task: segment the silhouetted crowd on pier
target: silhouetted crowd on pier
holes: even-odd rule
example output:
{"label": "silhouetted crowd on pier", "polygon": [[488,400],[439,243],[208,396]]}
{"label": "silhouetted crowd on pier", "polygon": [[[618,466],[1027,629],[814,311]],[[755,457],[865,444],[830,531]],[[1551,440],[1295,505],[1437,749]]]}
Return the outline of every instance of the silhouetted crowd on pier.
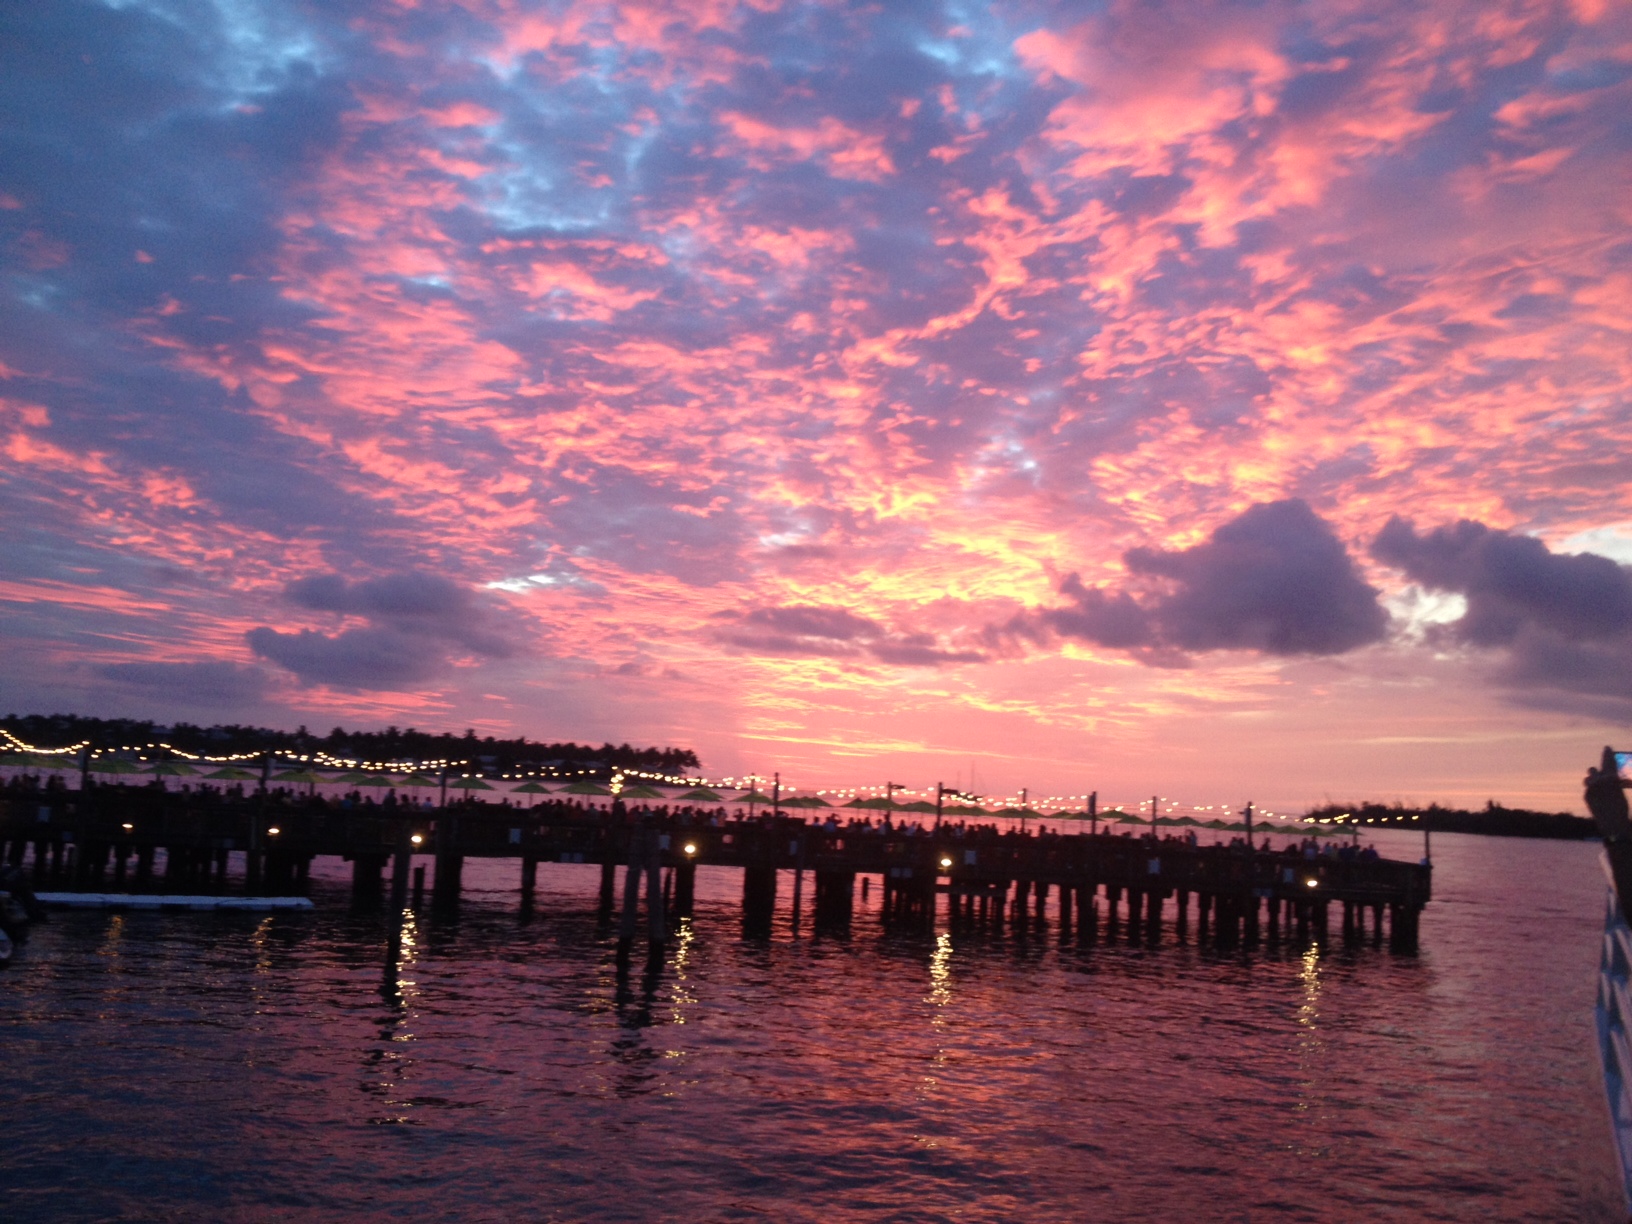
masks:
{"label": "silhouetted crowd on pier", "polygon": [[[1081,820],[1072,820],[1069,830],[1040,820],[1029,829],[1009,818],[1008,824],[959,818],[930,823],[888,811],[881,814],[833,809],[794,812],[769,805],[731,805],[628,804],[616,799],[601,803],[555,797],[523,806],[510,794],[496,799],[468,795],[450,796],[444,805],[430,796],[387,789],[383,797],[357,788],[334,796],[296,785],[273,786],[263,794],[239,781],[227,786],[187,780],[171,788],[164,778],[108,782],[92,777],[86,786],[105,800],[122,793],[151,802],[158,792],[185,806],[238,807],[252,802],[282,811],[305,811],[313,814],[350,813],[385,816],[409,814],[432,821],[441,813],[518,817],[543,823],[594,826],[643,826],[671,832],[690,828],[819,831],[831,838],[935,839],[974,846],[1032,844],[1088,836],[1159,853],[1165,849],[1228,854],[1250,853],[1308,860],[1375,861],[1380,857],[1374,847],[1293,838],[1274,844],[1270,829],[1249,843],[1240,835],[1223,842],[1201,843],[1195,829],[1161,833],[1102,823],[1084,828]],[[7,798],[73,796],[61,775],[16,774],[0,787]]]}

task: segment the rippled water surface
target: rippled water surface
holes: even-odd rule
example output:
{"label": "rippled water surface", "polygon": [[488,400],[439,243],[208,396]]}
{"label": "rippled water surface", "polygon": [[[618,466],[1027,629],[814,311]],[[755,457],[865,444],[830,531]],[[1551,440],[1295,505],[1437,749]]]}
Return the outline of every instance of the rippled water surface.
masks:
{"label": "rippled water surface", "polygon": [[[544,866],[535,918],[518,920],[516,868],[467,863],[467,900],[458,921],[413,918],[394,966],[384,919],[348,915],[341,863],[328,864],[313,915],[61,913],[36,930],[0,983],[0,1220],[437,1220],[1611,1220],[1624,1218],[1593,1047],[1591,1010],[1604,884],[1592,845],[1436,837],[1435,893],[1415,959],[1370,948],[1216,954],[1166,942],[1158,949],[1062,945],[1052,923],[1042,933],[895,935],[880,928],[876,887],[846,940],[794,935],[785,911],[771,940],[741,938],[738,873],[700,869],[698,909],[658,972],[618,979],[610,941],[594,924],[595,867]],[[1382,836],[1384,853],[1414,858],[1419,842]]]}

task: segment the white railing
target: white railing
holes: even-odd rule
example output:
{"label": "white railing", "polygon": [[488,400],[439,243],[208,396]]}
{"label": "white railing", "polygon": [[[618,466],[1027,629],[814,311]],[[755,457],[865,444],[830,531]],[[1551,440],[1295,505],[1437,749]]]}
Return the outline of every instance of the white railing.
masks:
{"label": "white railing", "polygon": [[1632,930],[1625,920],[1607,858],[1602,861],[1610,882],[1606,899],[1606,911],[1596,1008],[1597,1025],[1606,1092],[1627,1202],[1632,1206]]}

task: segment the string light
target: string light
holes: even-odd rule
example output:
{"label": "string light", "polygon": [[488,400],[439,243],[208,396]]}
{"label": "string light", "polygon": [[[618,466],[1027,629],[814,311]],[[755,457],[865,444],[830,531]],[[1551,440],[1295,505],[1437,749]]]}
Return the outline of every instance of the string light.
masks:
{"label": "string light", "polygon": [[[65,764],[90,748],[86,764],[108,757],[135,754],[140,760],[153,753],[168,753],[185,761],[224,766],[253,760],[273,767],[288,763],[385,774],[444,774],[464,780],[482,775],[470,772],[477,762],[444,758],[372,760],[337,756],[320,750],[304,754],[277,751],[243,752],[227,754],[193,753],[163,741],[92,749],[89,741],[52,749],[29,744],[5,728],[0,728],[6,749],[36,756],[61,757]],[[766,782],[762,774],[730,775],[714,778],[615,766],[609,788],[617,795],[630,780],[674,787],[753,791]],[[1023,803],[1046,816],[1080,812],[1089,799],[1085,793],[1031,797],[1015,793],[1002,796],[971,796],[958,792],[960,803],[989,808],[1019,807]],[[915,787],[867,784],[850,787],[814,788],[807,793],[830,800],[876,799],[887,792],[908,802],[935,798],[936,786]],[[501,776],[500,780],[577,780],[602,771],[598,768],[545,767]],[[1163,820],[1232,810],[1231,804],[1191,805],[1158,795]],[[1107,820],[1143,809],[1148,801],[1143,799],[1129,803],[1101,804],[1100,815]],[[1267,809],[1254,809],[1255,819],[1283,821],[1303,819]],[[784,783],[780,793],[788,798],[806,789]]]}

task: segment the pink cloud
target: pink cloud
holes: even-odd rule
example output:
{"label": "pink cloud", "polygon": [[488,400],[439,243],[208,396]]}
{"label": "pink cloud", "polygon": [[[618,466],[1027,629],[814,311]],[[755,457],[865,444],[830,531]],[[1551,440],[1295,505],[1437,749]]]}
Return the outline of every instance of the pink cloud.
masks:
{"label": "pink cloud", "polygon": [[810,126],[777,126],[736,112],[725,112],[719,118],[737,144],[750,154],[750,163],[761,169],[767,169],[783,160],[807,161],[819,160],[835,177],[877,182],[897,172],[881,136],[864,133],[830,116]]}

